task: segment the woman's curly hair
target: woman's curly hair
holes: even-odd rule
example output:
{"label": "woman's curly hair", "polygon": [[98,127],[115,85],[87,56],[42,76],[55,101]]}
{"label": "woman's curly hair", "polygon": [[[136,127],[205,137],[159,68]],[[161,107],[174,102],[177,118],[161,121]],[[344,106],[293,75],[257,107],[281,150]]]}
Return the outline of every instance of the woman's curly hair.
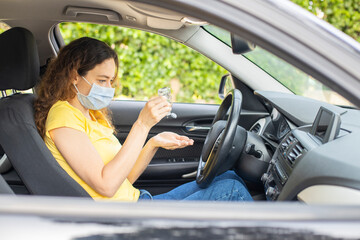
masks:
{"label": "woman's curly hair", "polygon": [[[34,103],[35,115],[35,121],[38,131],[43,138],[45,137],[45,125],[48,113],[51,107],[59,100],[66,101],[76,97],[76,92],[73,84],[73,80],[76,74],[84,76],[97,65],[108,59],[114,59],[116,67],[116,72],[115,76],[117,76],[118,66],[118,57],[115,51],[109,47],[106,43],[92,38],[84,37],[73,41],[61,49],[60,50],[58,56],[50,61],[46,71],[39,84],[37,85],[36,90],[37,97]],[[111,124],[110,116],[107,108],[101,110],[108,121]]]}

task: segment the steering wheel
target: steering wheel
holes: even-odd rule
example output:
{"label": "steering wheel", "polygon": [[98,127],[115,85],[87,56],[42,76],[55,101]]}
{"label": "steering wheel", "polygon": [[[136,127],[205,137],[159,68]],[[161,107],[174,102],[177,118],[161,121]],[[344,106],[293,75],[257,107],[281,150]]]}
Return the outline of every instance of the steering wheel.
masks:
{"label": "steering wheel", "polygon": [[[221,104],[212,123],[212,126],[207,135],[205,140],[200,159],[197,172],[196,181],[199,187],[204,188],[210,185],[214,178],[224,172],[232,168],[240,156],[245,144],[247,136],[246,130],[238,125],[242,103],[242,95],[240,91],[236,89],[232,89],[227,95]],[[227,113],[230,115],[226,118]]]}

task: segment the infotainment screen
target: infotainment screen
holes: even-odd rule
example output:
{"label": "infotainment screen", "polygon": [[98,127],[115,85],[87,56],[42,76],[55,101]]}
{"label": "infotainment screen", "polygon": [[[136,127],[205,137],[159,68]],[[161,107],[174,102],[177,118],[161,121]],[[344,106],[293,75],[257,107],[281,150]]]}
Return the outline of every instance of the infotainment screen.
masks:
{"label": "infotainment screen", "polygon": [[322,139],[324,139],[325,134],[328,128],[331,121],[332,115],[332,114],[328,112],[323,110],[324,111],[321,111],[319,122],[316,127],[315,134],[318,137]]}
{"label": "infotainment screen", "polygon": [[340,127],[340,123],[341,123],[339,114],[338,114],[327,109],[323,107],[320,107],[320,108],[315,119],[310,133],[323,143],[325,143],[332,140],[338,135]]}

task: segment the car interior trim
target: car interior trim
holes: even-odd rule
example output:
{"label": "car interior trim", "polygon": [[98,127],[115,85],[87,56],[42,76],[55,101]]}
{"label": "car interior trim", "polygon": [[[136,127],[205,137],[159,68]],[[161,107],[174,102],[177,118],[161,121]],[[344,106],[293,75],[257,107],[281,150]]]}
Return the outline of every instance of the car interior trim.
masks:
{"label": "car interior trim", "polygon": [[80,7],[68,6],[65,11],[65,15],[72,17],[76,17],[79,15],[85,14],[86,15],[92,15],[103,16],[107,18],[109,22],[118,22],[121,20],[121,16],[116,12],[111,10],[104,9],[90,8],[84,7]]}
{"label": "car interior trim", "polygon": [[[264,118],[262,118],[258,120],[250,129],[250,131],[254,131],[258,134],[260,135],[262,134],[265,127],[266,121],[266,119]],[[259,129],[257,126],[258,124],[260,127]]]}
{"label": "car interior trim", "polygon": [[[318,111],[320,107],[325,107],[338,114],[341,115],[347,112],[349,110],[332,105],[328,103],[295,95],[284,94],[279,92],[267,91],[255,91],[255,95],[262,97],[273,105],[283,114],[291,121],[298,126],[304,126],[302,125],[312,124]],[[301,104],[299,107],[299,102]]]}
{"label": "car interior trim", "polygon": [[350,188],[341,186],[329,185],[315,185],[302,190],[297,196],[298,200],[308,204],[327,204],[348,205],[360,205],[360,190]]}

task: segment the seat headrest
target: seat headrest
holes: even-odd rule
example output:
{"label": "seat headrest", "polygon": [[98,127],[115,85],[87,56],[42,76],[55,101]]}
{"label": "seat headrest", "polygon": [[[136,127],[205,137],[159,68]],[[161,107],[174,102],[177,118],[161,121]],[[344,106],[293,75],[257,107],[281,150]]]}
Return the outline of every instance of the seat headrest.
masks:
{"label": "seat headrest", "polygon": [[29,30],[20,27],[16,27],[8,30],[0,35],[0,90],[14,89],[17,90],[24,90],[29,89],[35,86],[39,79],[40,64],[36,42],[34,37]]}

